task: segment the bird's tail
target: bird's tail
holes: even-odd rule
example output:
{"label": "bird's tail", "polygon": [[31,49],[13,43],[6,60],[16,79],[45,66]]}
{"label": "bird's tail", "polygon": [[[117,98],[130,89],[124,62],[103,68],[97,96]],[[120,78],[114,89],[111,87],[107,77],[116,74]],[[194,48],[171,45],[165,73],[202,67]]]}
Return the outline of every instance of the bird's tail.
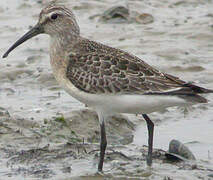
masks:
{"label": "bird's tail", "polygon": [[199,86],[194,85],[194,84],[187,83],[182,86],[190,88],[195,94],[202,94],[209,93],[213,93],[213,90],[209,89],[203,88]]}

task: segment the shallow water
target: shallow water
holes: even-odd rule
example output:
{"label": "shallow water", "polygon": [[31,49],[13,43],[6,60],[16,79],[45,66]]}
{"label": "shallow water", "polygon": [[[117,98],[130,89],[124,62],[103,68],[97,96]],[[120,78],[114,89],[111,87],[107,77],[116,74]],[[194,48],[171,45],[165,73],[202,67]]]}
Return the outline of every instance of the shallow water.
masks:
{"label": "shallow water", "polygon": [[[213,89],[213,57],[212,53],[213,47],[213,2],[192,0],[182,1],[178,0],[172,1],[159,1],[155,0],[147,1],[127,1],[107,0],[75,1],[70,1],[80,26],[82,35],[89,38],[127,51],[140,57],[150,64],[163,71],[180,77],[181,79],[194,82],[198,85]],[[7,109],[13,119],[24,119],[42,126],[44,119],[50,119],[61,114],[71,113],[72,111],[84,108],[84,105],[74,99],[65,93],[57,84],[52,74],[51,68],[49,64],[48,47],[48,36],[44,35],[40,35],[28,41],[13,51],[7,59],[1,59],[0,68],[1,68],[0,77],[0,107]],[[170,139],[177,139],[186,144],[194,154],[200,166],[207,168],[213,168],[213,95],[207,95],[209,102],[208,104],[196,105],[191,108],[186,113],[185,109],[175,108],[171,108],[167,111],[163,112],[153,113],[151,116],[156,125],[154,138],[154,147],[167,150]],[[42,4],[35,1],[1,0],[0,17],[1,28],[0,29],[0,40],[1,38],[0,51],[1,56],[7,50],[9,46],[29,29],[29,26],[36,24],[37,20]],[[91,19],[90,17],[101,13],[113,5],[123,5],[127,7],[132,11],[140,13],[150,13],[154,18],[154,22],[146,25],[137,23],[105,24],[99,21],[98,17]],[[198,179],[200,175],[204,180],[210,172],[206,171],[178,170],[178,167],[167,165],[160,165],[157,161],[154,165],[154,171],[150,178],[153,179],[162,179],[167,176],[176,179]],[[72,161],[72,173],[60,175],[61,171],[57,171],[49,178],[65,177],[63,178],[75,177],[78,179],[94,179],[95,168],[90,165],[91,159],[84,159]],[[147,132],[145,124],[140,116],[129,115],[129,117],[137,126],[133,143],[120,150],[130,155],[135,154],[140,154],[137,149],[147,143]],[[23,173],[9,176],[11,169],[6,166],[8,160],[0,156],[1,167],[0,178],[23,179]],[[11,144],[16,143],[20,150],[28,147],[30,140],[26,138],[26,143],[21,145],[7,134]],[[116,170],[110,173],[110,164],[106,164],[106,174],[110,174],[109,180],[113,178],[113,172],[119,174]],[[134,174],[134,170],[129,170],[129,177],[143,176],[139,173]],[[135,163],[130,163],[129,169],[136,167]],[[80,177],[78,176],[90,174],[93,177]],[[119,163],[121,159],[114,161]],[[45,144],[47,140],[39,145]],[[61,165],[56,163],[56,167]],[[121,173],[121,178],[125,175]],[[12,126],[16,126],[15,122]],[[98,179],[102,177],[95,177]]]}

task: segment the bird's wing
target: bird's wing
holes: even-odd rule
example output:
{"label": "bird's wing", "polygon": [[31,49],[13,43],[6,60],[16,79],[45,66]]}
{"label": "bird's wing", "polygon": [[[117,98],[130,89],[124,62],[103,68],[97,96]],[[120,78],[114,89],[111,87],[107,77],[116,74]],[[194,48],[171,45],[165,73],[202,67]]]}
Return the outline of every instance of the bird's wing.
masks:
{"label": "bird's wing", "polygon": [[143,61],[131,61],[131,59],[125,57],[120,54],[115,55],[94,52],[86,54],[82,54],[70,53],[68,59],[69,57],[69,64],[67,68],[67,77],[75,86],[83,91],[90,93],[94,93],[98,94],[105,93],[111,93],[134,94],[161,94],[165,93],[169,94],[173,92],[181,94],[181,88],[183,93],[190,93],[190,88],[185,86],[186,83],[178,78],[167,74],[162,73],[144,63]]}
{"label": "bird's wing", "polygon": [[149,65],[137,57],[119,49],[113,48],[93,41],[89,41],[84,39],[81,42],[76,44],[77,47],[71,47],[78,50],[73,53],[68,53],[67,60],[68,58],[68,65],[66,74],[68,79],[78,88],[85,92],[95,94],[133,94],[156,95],[177,95],[180,97],[182,97],[194,102],[207,102],[207,100],[196,94],[205,93],[213,93],[213,91],[191,84],[185,82],[181,80],[177,77],[161,72]]}

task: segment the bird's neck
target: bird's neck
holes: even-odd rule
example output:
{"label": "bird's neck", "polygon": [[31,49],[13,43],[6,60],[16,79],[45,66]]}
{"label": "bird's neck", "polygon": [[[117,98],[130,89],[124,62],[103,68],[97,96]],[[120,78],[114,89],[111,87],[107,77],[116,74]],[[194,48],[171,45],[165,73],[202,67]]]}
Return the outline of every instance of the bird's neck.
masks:
{"label": "bird's neck", "polygon": [[59,33],[55,35],[53,35],[51,36],[50,45],[50,50],[56,52],[60,51],[63,52],[67,51],[67,49],[72,49],[72,48],[76,42],[79,37],[79,34],[76,34],[72,32],[61,32],[63,33]]}
{"label": "bird's neck", "polygon": [[50,45],[50,61],[53,71],[53,73],[56,79],[59,81],[62,79],[62,75],[64,78],[66,75],[66,71],[68,63],[68,59],[67,57],[68,55],[72,50],[74,46],[78,40],[80,36],[77,34],[72,33],[68,33],[64,34],[65,33],[61,33],[56,35],[51,36]]}

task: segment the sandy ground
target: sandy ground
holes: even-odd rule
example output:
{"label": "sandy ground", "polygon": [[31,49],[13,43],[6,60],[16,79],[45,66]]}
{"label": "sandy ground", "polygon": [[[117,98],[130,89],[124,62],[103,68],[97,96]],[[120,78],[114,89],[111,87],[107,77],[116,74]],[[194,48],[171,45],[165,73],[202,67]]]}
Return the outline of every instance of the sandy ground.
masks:
{"label": "sandy ground", "polygon": [[[103,175],[96,175],[99,133],[97,116],[94,112],[87,110],[85,106],[65,93],[58,85],[53,76],[49,62],[48,47],[48,35],[40,35],[30,40],[12,52],[7,59],[1,59],[0,68],[0,168],[0,179],[70,179],[74,180],[125,179],[205,179],[211,179],[213,175],[213,95],[206,95],[209,100],[208,104],[195,105],[188,110],[181,108],[171,108],[163,112],[154,113],[150,115],[155,123],[154,147],[158,149],[155,154],[153,167],[151,171],[146,168],[145,159],[147,139],[147,133],[146,126],[141,117],[133,115],[117,116],[109,120],[108,134],[109,138],[109,146]],[[212,53],[213,47],[213,4],[212,0],[206,1],[189,0],[159,1],[155,0],[145,1],[136,0],[132,1],[102,0],[80,1],[69,0],[81,28],[81,34],[86,37],[133,53],[158,69],[204,87],[213,89],[213,57]],[[0,52],[2,56],[9,46],[37,22],[38,15],[43,6],[42,1],[16,0],[1,0],[0,5]],[[186,144],[195,155],[197,167],[192,162],[170,163],[164,160],[162,148],[165,152],[171,139],[177,139]],[[100,20],[100,15],[107,9],[117,5],[121,5],[129,9],[131,17],[129,21],[122,21],[104,22]],[[136,15],[147,13],[153,17],[153,21],[143,24],[133,20]]]}

